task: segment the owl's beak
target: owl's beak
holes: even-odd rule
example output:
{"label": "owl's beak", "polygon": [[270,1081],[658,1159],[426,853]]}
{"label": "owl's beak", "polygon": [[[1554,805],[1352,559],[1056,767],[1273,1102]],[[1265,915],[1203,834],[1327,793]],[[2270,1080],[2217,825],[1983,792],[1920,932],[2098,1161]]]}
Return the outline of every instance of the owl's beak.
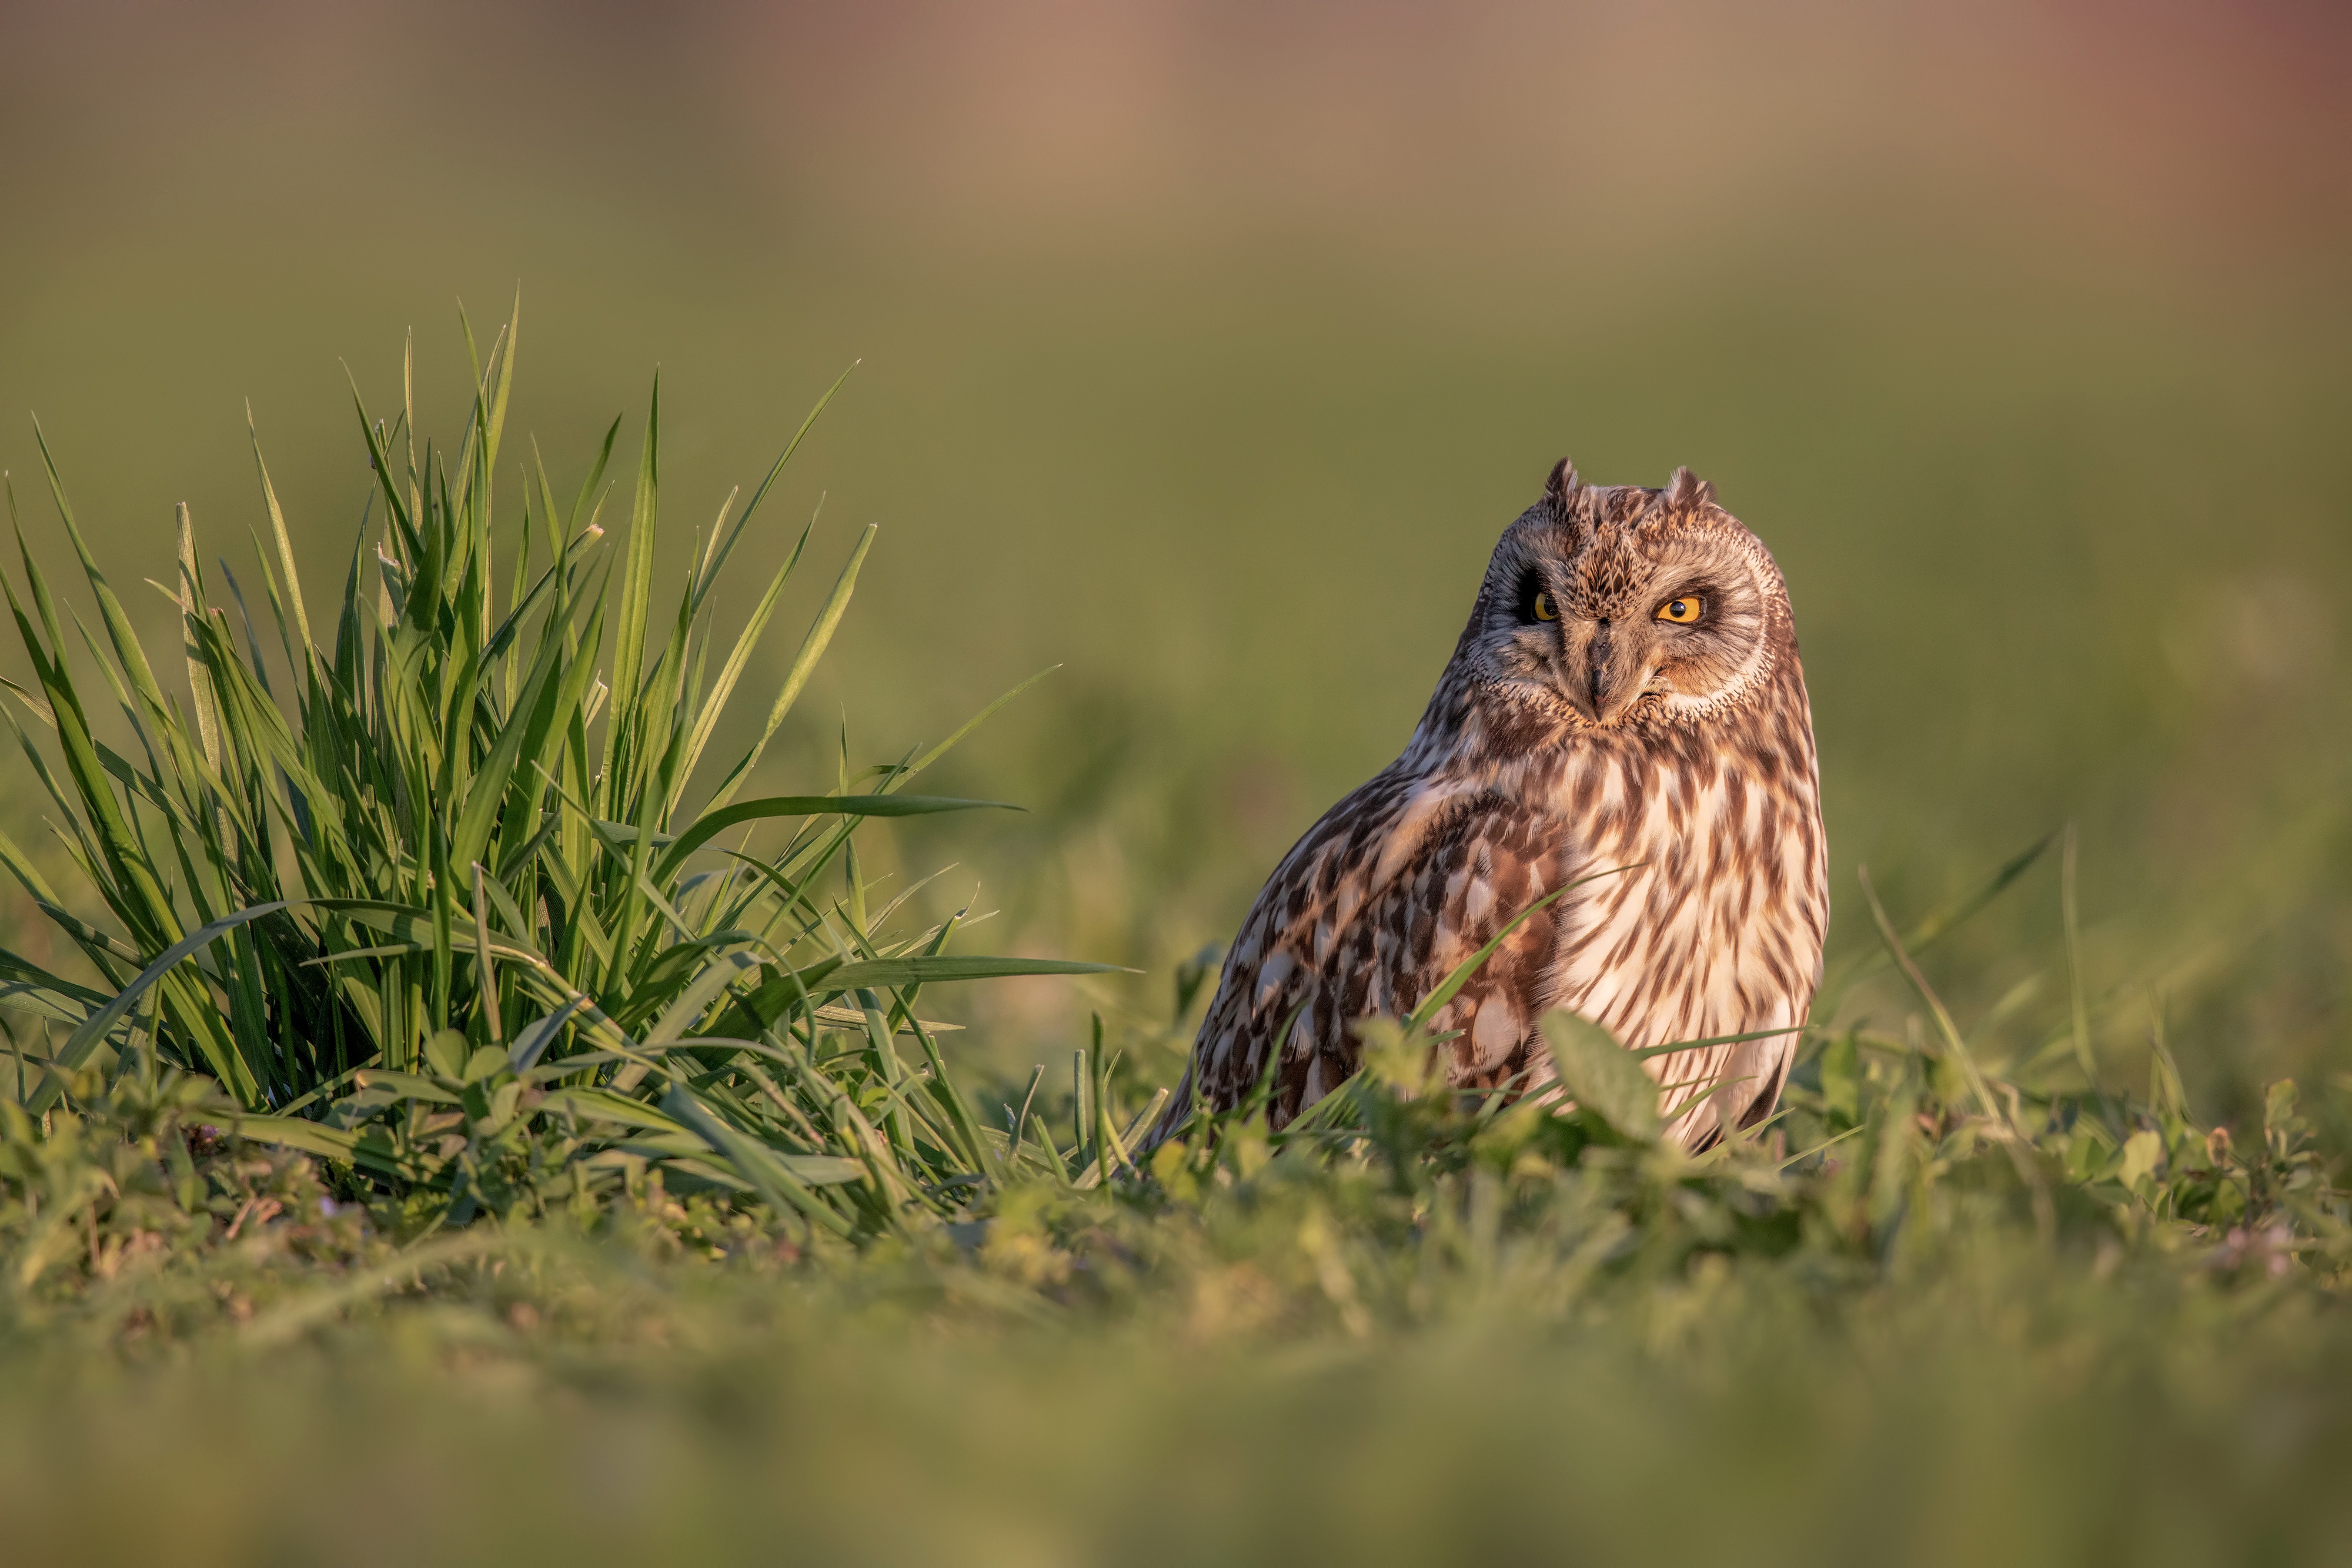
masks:
{"label": "owl's beak", "polygon": [[1562,694],[1580,716],[1596,725],[1612,725],[1622,716],[1646,688],[1646,673],[1643,667],[1643,653],[1634,639],[1620,634],[1608,620],[1582,623],[1570,632],[1564,651]]}

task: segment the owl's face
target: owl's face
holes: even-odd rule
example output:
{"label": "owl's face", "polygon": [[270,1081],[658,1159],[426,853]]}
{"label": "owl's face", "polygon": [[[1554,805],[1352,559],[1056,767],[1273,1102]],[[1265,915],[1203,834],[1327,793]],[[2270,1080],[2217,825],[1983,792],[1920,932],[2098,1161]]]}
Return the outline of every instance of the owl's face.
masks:
{"label": "owl's face", "polygon": [[1585,727],[1698,720],[1737,703],[1759,688],[1790,640],[1787,594],[1780,571],[1761,542],[1715,504],[1711,488],[1681,469],[1664,490],[1582,486],[1563,459],[1543,499],[1507,529],[1495,552],[1460,653],[1488,693],[1555,712],[1563,707]]}

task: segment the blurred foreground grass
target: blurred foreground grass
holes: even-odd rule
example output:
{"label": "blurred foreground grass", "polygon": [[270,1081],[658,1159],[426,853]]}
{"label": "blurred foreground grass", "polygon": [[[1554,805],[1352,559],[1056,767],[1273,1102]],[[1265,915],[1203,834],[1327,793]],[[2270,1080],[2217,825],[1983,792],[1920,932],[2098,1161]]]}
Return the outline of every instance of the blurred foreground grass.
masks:
{"label": "blurred foreground grass", "polygon": [[1664,1345],[1639,1322],[1530,1322],[1506,1306],[1431,1333],[1257,1344],[1179,1334],[1162,1321],[1090,1332],[934,1323],[790,1301],[748,1279],[687,1291],[609,1259],[541,1275],[635,1313],[628,1349],[516,1326],[514,1307],[441,1304],[386,1332],[259,1358],[227,1346],[133,1377],[13,1364],[0,1445],[15,1561],[307,1562],[956,1561],[992,1564],[1528,1559],[1634,1563],[1716,1550],[1758,1563],[2325,1563],[2342,1560],[2345,1336],[2287,1291],[2249,1303],[2127,1270],[2101,1281],[1979,1246],[1951,1278],[1823,1320],[1776,1284],[1706,1279],[1664,1304],[1685,1331]]}
{"label": "blurred foreground grass", "polygon": [[1002,1188],[976,1224],[919,1224],[854,1251],[803,1227],[665,1193],[656,1175],[593,1216],[474,1227],[403,1249],[362,1206],[327,1199],[309,1163],[195,1127],[189,1088],[128,1076],[39,1136],[17,1115],[0,1149],[0,1492],[16,1561],[341,1562],[951,1561],[1005,1564],[1557,1558],[1625,1563],[1724,1551],[1758,1563],[2331,1563],[2343,1553],[2352,1332],[2341,1298],[2352,1233],[2287,1085],[2234,1141],[2183,1117],[2160,1078],[2151,1098],[2031,1091],[1996,1069],[2000,1114],[1974,1113],[1960,1059],[1847,1034],[1808,1054],[1781,1135],[1838,1138],[1826,1162],[1747,1145],[1696,1163],[1599,1119],[1457,1103],[1391,1050],[1329,1137],[1278,1140],[1234,1124],[1214,1155],[1163,1150],[1151,1180],[1087,1190],[1040,1178]]}

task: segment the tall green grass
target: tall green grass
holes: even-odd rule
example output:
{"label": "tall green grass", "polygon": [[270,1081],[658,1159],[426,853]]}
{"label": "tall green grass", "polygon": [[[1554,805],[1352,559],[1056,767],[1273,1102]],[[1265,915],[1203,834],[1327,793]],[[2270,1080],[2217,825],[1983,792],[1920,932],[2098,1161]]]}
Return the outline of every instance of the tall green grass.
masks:
{"label": "tall green grass", "polygon": [[959,917],[904,930],[905,899],[870,906],[855,837],[868,820],[969,810],[989,803],[916,794],[907,787],[972,727],[926,750],[839,774],[814,793],[745,797],[761,760],[841,622],[874,537],[860,535],[768,706],[758,739],[709,783],[707,752],[811,538],[803,528],[740,628],[716,625],[711,593],[748,544],[762,501],[832,394],[821,399],[740,511],[734,495],[694,542],[674,608],[655,609],[662,534],[659,384],[654,390],[616,559],[604,510],[618,420],[567,502],[534,448],[509,478],[510,528],[494,516],[517,339],[510,320],[482,360],[467,329],[477,391],[455,450],[418,443],[412,345],[402,408],[387,423],[353,401],[375,485],[339,592],[316,621],[257,437],[254,459],[270,537],[256,539],[257,602],[225,563],[207,572],[184,507],[178,517],[179,669],[152,662],[91,551],[44,441],[48,485],[97,609],[103,639],[58,597],[18,532],[25,584],[5,590],[35,678],[7,716],[49,801],[75,892],[60,894],[22,846],[0,837],[0,857],[93,971],[83,981],[3,955],[19,1100],[37,1116],[81,1084],[168,1069],[210,1076],[237,1105],[241,1134],[310,1151],[404,1201],[417,1226],[597,1200],[656,1168],[672,1187],[743,1194],[845,1238],[887,1231],[911,1214],[960,1215],[1024,1161],[1059,1160],[1041,1129],[988,1127],[947,1077],[934,1025],[917,1015],[925,985],[1002,976],[1090,972],[1100,965],[950,954]]}

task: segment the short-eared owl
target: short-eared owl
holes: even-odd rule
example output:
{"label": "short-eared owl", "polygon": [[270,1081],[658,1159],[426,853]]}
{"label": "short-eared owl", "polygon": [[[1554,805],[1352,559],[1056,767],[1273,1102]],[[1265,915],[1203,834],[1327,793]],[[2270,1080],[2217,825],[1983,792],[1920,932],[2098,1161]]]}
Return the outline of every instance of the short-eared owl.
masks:
{"label": "short-eared owl", "polygon": [[[1522,924],[1431,1025],[1452,1032],[1446,1074],[1455,1085],[1537,1087],[1554,1077],[1537,1020],[1556,1007],[1595,1019],[1629,1049],[1801,1026],[1818,984],[1828,906],[1813,737],[1787,591],[1772,555],[1685,468],[1664,488],[1585,486],[1563,459],[1538,501],[1503,532],[1450,664],[1402,757],[1326,813],[1286,856],[1260,893],[1229,953],[1181,1089],[1154,1138],[1174,1130],[1193,1095],[1219,1109],[1246,1098],[1277,1049],[1270,1115],[1277,1128],[1339,1084],[1360,1065],[1353,1022],[1369,1015],[1403,1016],[1520,912],[1572,880],[1592,877]],[[1695,1148],[1771,1112],[1799,1038],[1785,1034],[1648,1058],[1674,1140]]]}

